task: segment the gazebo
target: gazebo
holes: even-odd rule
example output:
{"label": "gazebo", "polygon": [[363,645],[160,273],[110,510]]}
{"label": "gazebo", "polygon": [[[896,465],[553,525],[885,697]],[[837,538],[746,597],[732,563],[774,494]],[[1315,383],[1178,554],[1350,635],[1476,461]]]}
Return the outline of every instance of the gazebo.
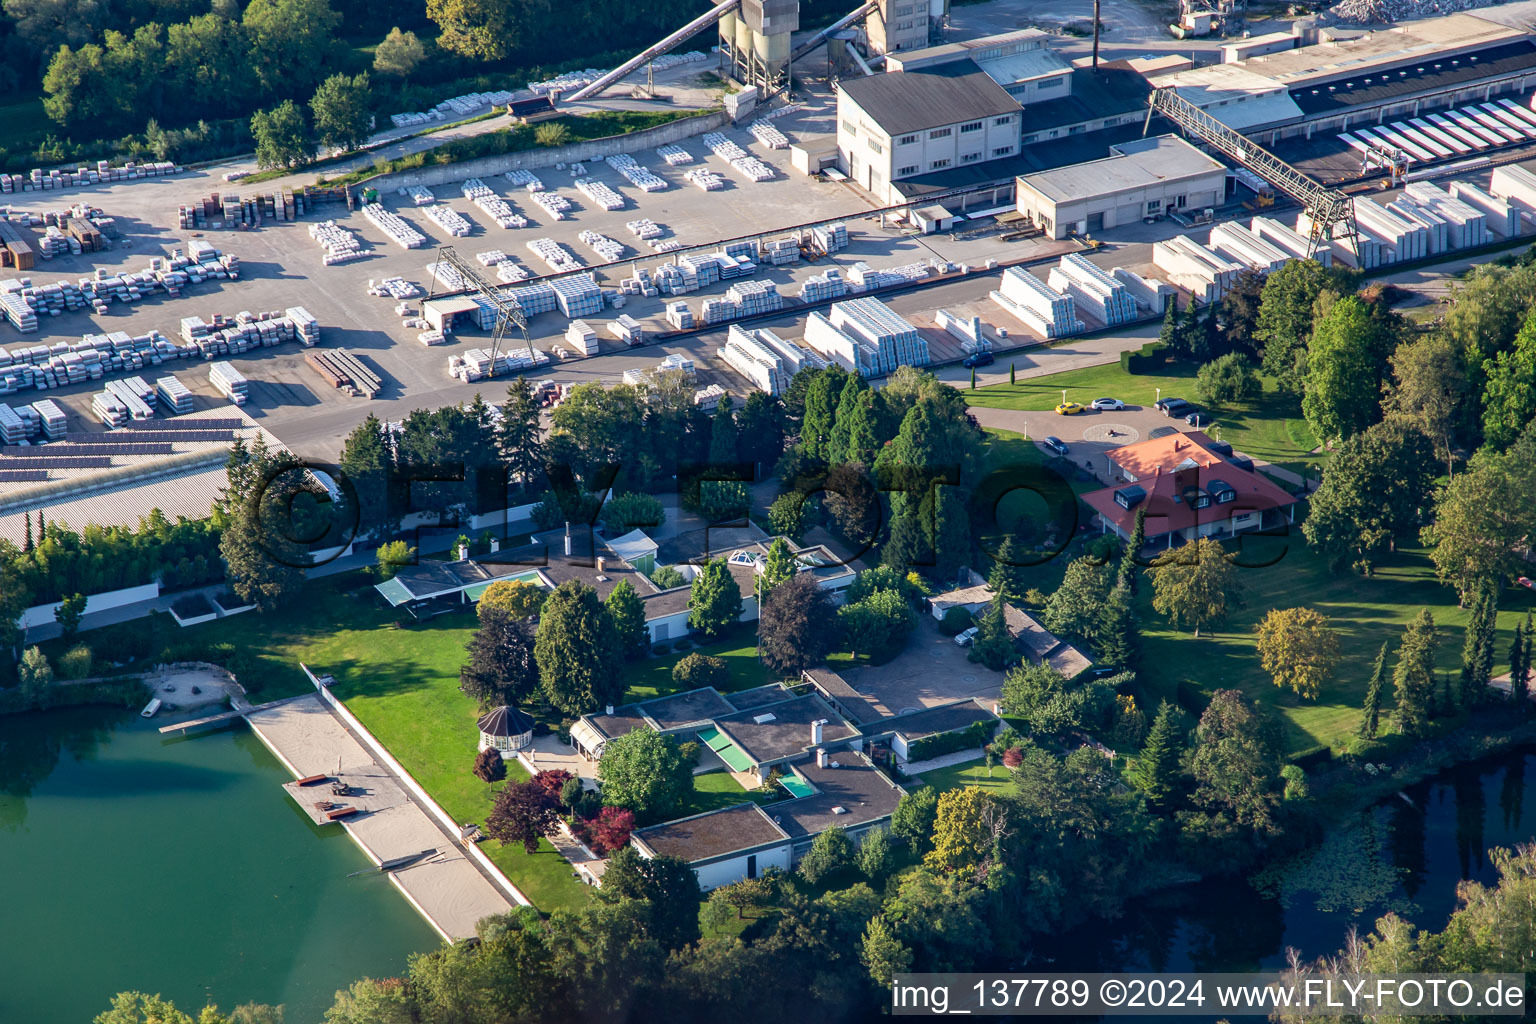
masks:
{"label": "gazebo", "polygon": [[528,714],[509,706],[499,706],[478,718],[478,725],[480,736],[478,749],[482,751],[493,748],[505,755],[510,755],[529,747],[532,742],[534,721]]}

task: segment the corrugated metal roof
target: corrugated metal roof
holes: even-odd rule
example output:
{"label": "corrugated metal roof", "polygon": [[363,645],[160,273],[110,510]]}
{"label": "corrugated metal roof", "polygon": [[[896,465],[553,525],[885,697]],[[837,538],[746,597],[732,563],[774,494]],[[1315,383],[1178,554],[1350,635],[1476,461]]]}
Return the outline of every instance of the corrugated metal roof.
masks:
{"label": "corrugated metal roof", "polygon": [[961,60],[907,72],[895,72],[842,80],[837,87],[889,135],[925,130],[991,116],[1015,113],[1020,109],[1018,102],[971,60]]}

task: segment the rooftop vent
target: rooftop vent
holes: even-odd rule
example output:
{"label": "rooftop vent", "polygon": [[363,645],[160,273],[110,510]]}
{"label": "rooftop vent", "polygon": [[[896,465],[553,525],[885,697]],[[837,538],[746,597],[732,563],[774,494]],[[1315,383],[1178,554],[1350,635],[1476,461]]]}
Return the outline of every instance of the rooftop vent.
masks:
{"label": "rooftop vent", "polygon": [[831,810],[834,815],[840,815],[849,813],[847,809],[840,805],[836,805]]}
{"label": "rooftop vent", "polygon": [[771,713],[766,713],[761,715],[755,716],[753,720],[755,724],[765,724],[776,720],[775,714]]}

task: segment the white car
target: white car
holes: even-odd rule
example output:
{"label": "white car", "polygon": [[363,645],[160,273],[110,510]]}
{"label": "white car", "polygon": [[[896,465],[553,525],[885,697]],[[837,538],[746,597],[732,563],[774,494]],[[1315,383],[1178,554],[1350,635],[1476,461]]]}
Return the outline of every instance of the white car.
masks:
{"label": "white car", "polygon": [[973,626],[954,636],[954,641],[957,646],[964,647],[970,646],[979,632],[979,627]]}
{"label": "white car", "polygon": [[1105,397],[1096,399],[1091,403],[1091,408],[1100,411],[1119,411],[1125,408],[1124,402],[1118,399]]}

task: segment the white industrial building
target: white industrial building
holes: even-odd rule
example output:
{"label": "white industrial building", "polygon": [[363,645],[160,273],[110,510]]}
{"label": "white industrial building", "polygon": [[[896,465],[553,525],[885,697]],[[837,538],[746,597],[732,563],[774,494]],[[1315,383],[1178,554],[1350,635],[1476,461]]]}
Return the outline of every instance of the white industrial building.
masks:
{"label": "white industrial building", "polygon": [[1225,196],[1226,166],[1174,135],[1162,135],[1111,146],[1111,157],[1018,177],[1015,188],[1017,209],[1053,238],[1062,239],[1071,233],[1090,234],[1178,210],[1200,210],[1217,206]]}
{"label": "white industrial building", "polygon": [[971,61],[955,61],[914,71],[844,80],[839,84],[837,143],[842,170],[859,185],[881,199],[893,201],[892,183],[900,179],[1013,155],[1018,153],[1021,117],[1018,102]]}

